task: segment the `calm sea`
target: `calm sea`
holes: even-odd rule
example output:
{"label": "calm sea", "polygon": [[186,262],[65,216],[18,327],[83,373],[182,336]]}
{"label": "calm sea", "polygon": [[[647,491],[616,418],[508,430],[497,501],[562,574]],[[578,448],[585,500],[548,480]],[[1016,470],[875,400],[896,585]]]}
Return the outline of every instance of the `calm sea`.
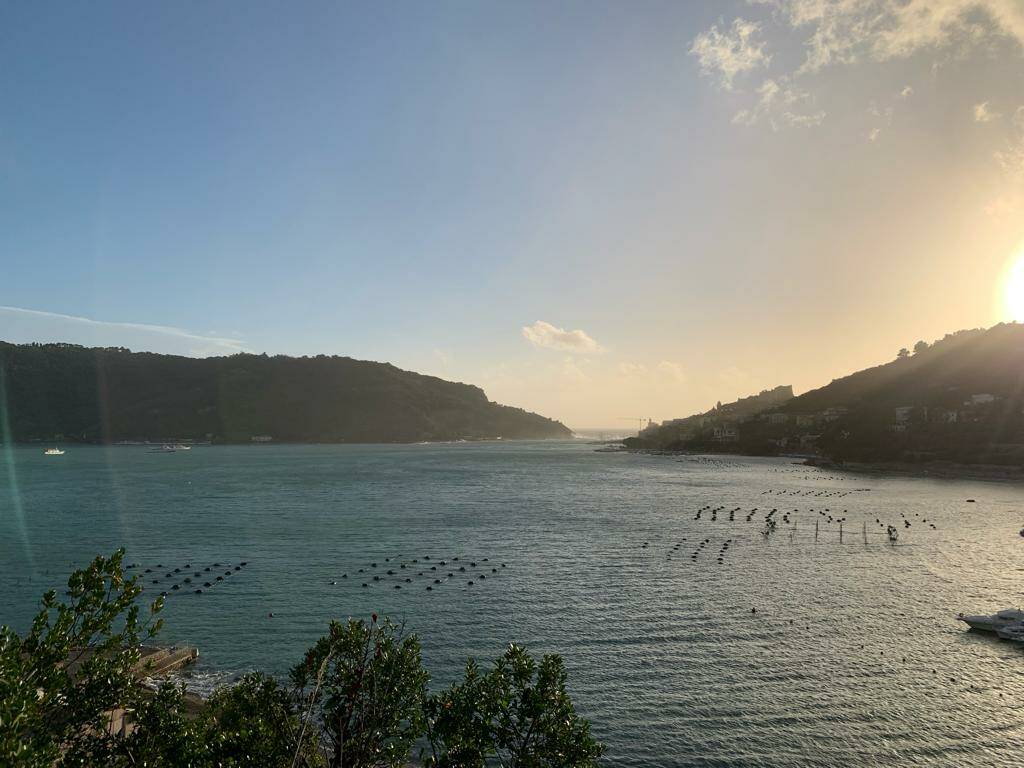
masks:
{"label": "calm sea", "polygon": [[[386,613],[419,635],[436,686],[456,678],[467,656],[494,659],[509,641],[565,656],[574,702],[608,747],[608,764],[633,766],[1005,764],[1018,763],[1024,744],[1024,649],[967,631],[952,618],[958,611],[987,612],[1024,603],[1024,489],[1010,485],[855,476],[798,467],[786,460],[659,457],[598,453],[580,442],[385,446],[209,446],[172,454],[148,453],[145,448],[71,446],[64,457],[43,457],[40,448],[15,448],[0,459],[0,621],[24,629],[43,590],[61,586],[71,569],[121,545],[146,574],[147,595],[168,589],[164,642],[188,642],[202,649],[196,685],[204,688],[255,667],[284,674],[332,618]],[[765,514],[775,507],[776,533],[764,538]],[[889,545],[886,524],[899,528],[899,545]],[[209,579],[215,586],[196,596],[191,589]]]}

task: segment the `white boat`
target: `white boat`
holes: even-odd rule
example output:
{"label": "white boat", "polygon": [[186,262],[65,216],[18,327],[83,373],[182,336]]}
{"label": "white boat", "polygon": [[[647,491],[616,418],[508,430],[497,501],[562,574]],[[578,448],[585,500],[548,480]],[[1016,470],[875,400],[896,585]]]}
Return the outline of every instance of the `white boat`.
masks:
{"label": "white boat", "polygon": [[974,630],[989,632],[997,632],[1002,629],[1024,622],[1024,611],[1017,609],[1005,609],[990,615],[970,615],[958,614],[957,619],[966,623]]}
{"label": "white boat", "polygon": [[1024,623],[1017,622],[1000,628],[996,630],[996,634],[1002,639],[1020,644],[1024,644]]}
{"label": "white boat", "polygon": [[44,455],[64,455],[65,451],[55,447],[43,450]]}
{"label": "white boat", "polygon": [[178,443],[173,446],[174,450],[179,451],[187,451],[191,450],[191,446]]}
{"label": "white boat", "polygon": [[158,448],[151,448],[149,452],[158,453],[171,453],[176,452],[175,446],[167,445],[166,444]]}

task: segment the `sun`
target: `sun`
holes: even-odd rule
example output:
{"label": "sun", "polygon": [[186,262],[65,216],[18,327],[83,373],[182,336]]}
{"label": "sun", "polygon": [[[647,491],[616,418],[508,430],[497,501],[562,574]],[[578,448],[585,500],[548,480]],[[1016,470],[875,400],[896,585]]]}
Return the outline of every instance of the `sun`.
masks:
{"label": "sun", "polygon": [[1010,265],[1004,281],[1004,297],[1003,297],[1005,313],[1011,320],[1018,322],[1024,322],[1024,247],[1017,252],[1017,253]]}

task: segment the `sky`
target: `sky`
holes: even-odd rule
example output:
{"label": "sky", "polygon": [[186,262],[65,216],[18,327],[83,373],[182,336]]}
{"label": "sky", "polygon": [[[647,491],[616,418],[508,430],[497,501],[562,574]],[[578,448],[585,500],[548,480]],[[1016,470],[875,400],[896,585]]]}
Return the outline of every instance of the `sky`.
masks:
{"label": "sky", "polygon": [[629,428],[638,418],[671,419],[783,383],[803,392],[955,330],[1024,318],[1024,129],[1024,0],[772,0],[696,2],[436,2],[0,3],[0,340],[59,341],[201,356],[247,352],[349,355],[479,385],[496,401],[544,413],[575,427]]}

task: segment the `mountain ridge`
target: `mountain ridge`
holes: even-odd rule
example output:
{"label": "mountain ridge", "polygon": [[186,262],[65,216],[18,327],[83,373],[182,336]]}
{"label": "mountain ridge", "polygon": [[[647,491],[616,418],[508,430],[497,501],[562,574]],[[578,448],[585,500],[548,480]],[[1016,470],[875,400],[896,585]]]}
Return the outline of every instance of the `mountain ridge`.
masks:
{"label": "mountain ridge", "polygon": [[520,409],[491,402],[482,388],[400,369],[394,365],[339,356],[290,357],[242,353],[221,357],[195,358],[129,350],[121,347],[87,347],[71,344],[0,344],[0,424],[11,442],[61,439],[106,443],[128,440],[190,439],[237,443],[269,438],[276,442],[376,443],[498,438],[569,438],[573,433],[560,422]]}
{"label": "mountain ridge", "polygon": [[1024,466],[1024,324],[1002,323],[987,329],[971,329],[951,333],[931,344],[919,341],[912,352],[903,348],[894,360],[855,372],[778,404],[736,415],[727,406],[648,429],[626,443],[629,447],[770,455],[789,453],[816,455],[839,462],[894,462],[937,461]]}

